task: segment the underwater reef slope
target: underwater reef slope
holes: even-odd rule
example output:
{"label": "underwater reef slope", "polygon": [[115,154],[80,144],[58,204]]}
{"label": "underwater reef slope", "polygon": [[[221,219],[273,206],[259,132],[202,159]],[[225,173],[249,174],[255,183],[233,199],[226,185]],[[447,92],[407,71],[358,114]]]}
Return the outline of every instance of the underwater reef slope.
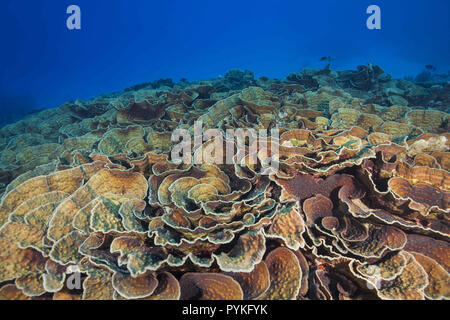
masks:
{"label": "underwater reef slope", "polygon": [[[329,68],[292,73],[285,79],[254,78],[250,71],[231,70],[222,78],[196,82],[163,80],[131,87],[123,92],[66,104],[57,109],[45,110],[0,129],[0,178],[2,198],[0,204],[0,299],[299,299],[450,299],[450,174],[450,85],[446,83],[419,84],[386,76],[380,66],[366,65],[350,71],[334,71]],[[191,131],[195,121],[202,121],[205,129],[279,129],[278,152],[279,171],[268,175],[259,174],[272,156],[271,151],[258,152],[256,163],[208,164],[204,163],[178,164],[170,160],[172,131],[182,128]],[[193,160],[207,156],[208,140],[194,152]],[[81,288],[74,288],[68,279],[79,271]]]}

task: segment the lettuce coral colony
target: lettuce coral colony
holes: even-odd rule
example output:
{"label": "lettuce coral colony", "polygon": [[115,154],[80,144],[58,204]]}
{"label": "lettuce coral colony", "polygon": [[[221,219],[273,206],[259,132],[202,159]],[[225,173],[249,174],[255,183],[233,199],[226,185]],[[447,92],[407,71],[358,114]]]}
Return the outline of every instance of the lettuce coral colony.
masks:
{"label": "lettuce coral colony", "polygon": [[[286,79],[255,78],[250,71],[232,70],[223,78],[191,82],[160,81],[133,87],[121,92],[86,101],[70,102],[56,109],[43,111],[0,129],[0,184],[2,196],[0,207],[0,299],[299,299],[448,299],[450,295],[450,175],[449,84],[420,85],[410,81],[390,79],[379,66],[366,65],[354,71],[310,70],[290,74]],[[267,163],[271,150],[257,154],[257,163],[212,164],[179,164],[171,161],[172,133],[176,128],[191,129],[197,119],[207,127],[223,130],[236,128],[279,129],[279,171],[267,176],[258,173]],[[67,280],[75,269],[81,276],[82,288],[72,289]],[[196,151],[194,158],[205,156]]]}

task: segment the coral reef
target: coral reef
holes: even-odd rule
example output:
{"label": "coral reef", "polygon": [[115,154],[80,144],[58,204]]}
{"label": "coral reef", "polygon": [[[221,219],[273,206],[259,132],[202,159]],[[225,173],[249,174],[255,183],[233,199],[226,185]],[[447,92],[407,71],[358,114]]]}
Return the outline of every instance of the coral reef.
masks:
{"label": "coral reef", "polygon": [[[163,80],[131,87],[124,91],[90,100],[72,102],[55,109],[40,112],[0,129],[0,299],[52,299],[56,300],[127,299],[163,300],[170,299],[450,299],[450,142],[449,85],[422,86],[406,80],[391,79],[379,66],[367,65],[352,71],[308,70],[291,74],[285,79],[255,78],[250,71],[232,70],[223,78],[192,82]],[[280,149],[277,155],[271,149],[255,154],[256,164],[247,159],[231,164],[201,162],[212,140],[202,141],[202,147],[195,150],[191,164],[176,163],[171,158],[173,129],[181,128],[193,131],[194,121],[202,121],[205,127],[223,131],[236,128],[279,129],[279,139],[269,138]],[[259,174],[275,155],[280,169],[269,175]],[[80,276],[81,289],[70,287],[68,279],[76,273]]]}

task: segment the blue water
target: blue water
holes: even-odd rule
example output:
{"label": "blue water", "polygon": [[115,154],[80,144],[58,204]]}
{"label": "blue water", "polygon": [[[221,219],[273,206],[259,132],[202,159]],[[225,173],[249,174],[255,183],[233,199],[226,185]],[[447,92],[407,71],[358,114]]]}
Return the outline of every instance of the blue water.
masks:
{"label": "blue water", "polygon": [[[69,100],[86,99],[108,92],[118,91],[135,84],[162,78],[197,80],[216,77],[233,68],[250,69],[258,76],[281,77],[306,67],[323,67],[325,63],[318,60],[323,56],[333,56],[332,69],[355,69],[357,65],[369,62],[380,65],[395,77],[414,75],[422,71],[425,64],[432,64],[445,74],[450,68],[450,0],[378,0],[266,1],[172,0],[168,1],[136,0],[132,1],[94,0],[0,0],[0,28],[2,45],[0,52],[0,106],[4,122],[32,109],[56,107]],[[71,31],[66,28],[66,8],[72,4],[78,5],[82,11],[81,30]],[[376,3],[381,9],[381,30],[367,30],[366,25],[366,7]]]}

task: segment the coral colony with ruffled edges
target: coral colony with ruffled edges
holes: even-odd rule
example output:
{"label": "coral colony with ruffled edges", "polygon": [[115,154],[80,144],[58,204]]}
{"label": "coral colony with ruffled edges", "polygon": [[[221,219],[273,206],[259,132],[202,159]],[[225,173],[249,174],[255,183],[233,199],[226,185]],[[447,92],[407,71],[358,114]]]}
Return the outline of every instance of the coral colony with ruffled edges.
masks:
{"label": "coral colony with ruffled edges", "polygon": [[[168,79],[146,83],[90,100],[67,103],[59,108],[40,112],[0,129],[0,177],[2,197],[0,207],[0,299],[278,299],[448,299],[450,295],[450,244],[449,240],[450,180],[450,86],[449,82],[423,83],[390,78],[379,66],[369,64],[350,71],[333,71],[329,67],[289,74],[285,79],[254,78],[251,71],[232,70],[219,79],[175,83]],[[212,138],[195,143],[194,122],[202,122],[202,130],[215,129],[225,133],[227,129],[279,130],[279,137],[266,136],[267,148],[254,153],[256,163],[246,154],[241,160],[210,162],[201,159],[215,157]],[[173,161],[172,150],[177,143],[171,134],[180,128],[193,135],[191,163]],[[74,289],[67,281],[76,271],[82,287]],[[264,171],[271,161],[276,161],[278,170]],[[244,139],[244,150],[251,150],[251,139]]]}

